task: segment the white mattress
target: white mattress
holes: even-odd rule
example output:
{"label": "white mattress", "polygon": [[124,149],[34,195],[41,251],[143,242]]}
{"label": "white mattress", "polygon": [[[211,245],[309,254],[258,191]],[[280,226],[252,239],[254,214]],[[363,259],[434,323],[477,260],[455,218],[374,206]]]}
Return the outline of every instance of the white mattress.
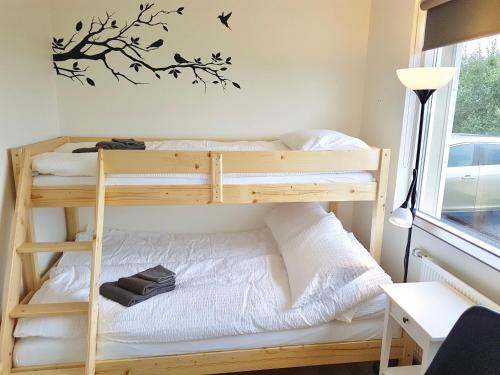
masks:
{"label": "white mattress", "polygon": [[[350,323],[335,321],[313,327],[299,329],[215,338],[211,339],[166,343],[122,343],[98,338],[97,359],[112,359],[132,357],[141,357],[227,350],[246,349],[280,346],[348,341],[381,339],[383,329],[383,314],[382,312],[368,319],[357,320]],[[83,362],[86,349],[84,339],[56,339],[34,337],[21,339],[16,342],[14,353],[14,363],[15,367],[41,365],[54,363]],[[394,335],[398,334],[399,330],[395,330]]]}
{"label": "white mattress", "polygon": [[[294,184],[348,182],[370,182],[375,181],[373,174],[369,172],[338,172],[336,173],[303,173],[299,174],[287,173],[255,173],[251,174],[229,173],[223,175],[223,183],[229,185],[252,184]],[[106,179],[106,185],[110,186],[123,185],[196,185],[211,184],[211,179],[210,175],[201,173],[195,174],[183,173],[185,174],[160,174],[138,175],[109,175]],[[86,185],[95,185],[96,181],[96,177],[86,176],[77,176],[73,177],[49,175],[39,175],[34,177],[33,184],[36,186],[63,186]]]}

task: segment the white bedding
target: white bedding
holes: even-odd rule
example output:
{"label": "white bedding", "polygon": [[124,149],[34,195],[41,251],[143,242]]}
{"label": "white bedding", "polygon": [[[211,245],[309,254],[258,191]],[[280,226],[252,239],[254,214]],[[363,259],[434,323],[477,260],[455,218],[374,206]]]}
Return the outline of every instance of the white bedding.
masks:
{"label": "white bedding", "polygon": [[[337,311],[333,304],[326,305],[319,301],[298,309],[292,309],[287,273],[270,231],[266,228],[249,232],[208,234],[165,234],[109,230],[105,232],[102,265],[101,282],[113,281],[159,263],[177,272],[177,286],[175,290],[129,308],[100,297],[99,336],[101,340],[126,344],[180,342],[238,335],[305,328],[320,325],[331,321],[345,311]],[[33,297],[31,303],[44,303],[88,300],[89,262],[90,254],[73,252],[64,254],[58,266],[51,271],[50,278]],[[67,317],[20,319],[15,329],[15,338],[35,337],[72,339],[86,336],[86,317]],[[380,288],[373,288],[373,284],[390,283],[390,278],[377,266],[361,277],[356,294],[348,297],[352,302],[343,309],[359,305],[364,306],[363,314],[378,312],[384,308],[381,298],[372,307],[367,301],[381,294]],[[369,256],[366,250],[360,249],[359,256]],[[80,240],[86,240],[86,235],[79,235]],[[362,315],[354,310],[354,317]]]}
{"label": "white bedding", "polygon": [[[33,182],[35,186],[88,185],[94,185],[96,172],[96,153],[70,153],[76,148],[94,146],[94,143],[85,142],[83,143],[71,143],[65,144],[52,152],[43,153],[32,158],[32,167],[34,172],[38,173]],[[284,183],[321,183],[344,182],[364,182],[375,181],[372,172],[338,172],[336,173],[228,173],[223,175],[223,183],[228,184],[261,184]],[[180,141],[146,142],[146,150],[221,151],[272,151],[289,149],[279,141],[230,142],[196,141],[179,140]],[[199,173],[164,173],[160,174],[132,174],[122,175],[118,174],[107,176],[106,185],[185,185],[210,184],[211,178],[209,174]]]}

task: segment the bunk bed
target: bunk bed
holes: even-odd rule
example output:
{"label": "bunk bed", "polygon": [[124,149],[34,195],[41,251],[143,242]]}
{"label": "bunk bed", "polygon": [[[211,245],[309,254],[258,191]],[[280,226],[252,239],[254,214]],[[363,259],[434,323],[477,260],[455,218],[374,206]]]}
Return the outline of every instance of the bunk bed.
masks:
{"label": "bunk bed", "polygon": [[[97,156],[96,183],[74,183],[67,179],[65,184],[34,184],[31,158],[71,143],[100,141],[104,138],[62,137],[10,150],[12,161],[17,194],[5,286],[6,303],[2,321],[0,342],[2,373],[37,374],[202,374],[379,360],[381,340],[350,341],[231,350],[210,351],[175,355],[100,360],[96,359],[97,324],[104,216],[105,206],[134,206],[188,204],[193,205],[218,204],[245,204],[291,202],[329,202],[334,211],[338,201],[372,201],[372,223],[369,252],[376,261],[380,261],[390,150],[376,148],[333,151],[303,151],[287,150],[265,151],[120,151],[100,150]],[[13,367],[14,329],[18,318],[42,317],[88,314],[88,329],[85,362],[17,367]],[[88,302],[41,304],[29,304],[30,299],[48,278],[48,272],[42,274],[38,268],[36,254],[43,251],[58,252],[91,251],[90,274],[90,293]],[[61,207],[65,209],[67,242],[57,243],[34,243],[31,209],[39,207]],[[233,180],[224,178],[230,174],[273,173],[277,174],[310,173],[336,173],[342,171],[373,173],[374,179],[357,179],[347,180],[307,178],[298,180]],[[107,183],[107,177],[167,173],[191,173],[209,175],[208,180],[185,183],[173,183],[170,179],[136,180],[131,183],[121,183],[117,178],[113,184]],[[90,241],[74,241],[78,230],[77,212],[78,207],[95,207],[94,233]],[[406,335],[394,341],[390,356],[408,364],[414,345]],[[144,139],[154,142],[162,139]]]}

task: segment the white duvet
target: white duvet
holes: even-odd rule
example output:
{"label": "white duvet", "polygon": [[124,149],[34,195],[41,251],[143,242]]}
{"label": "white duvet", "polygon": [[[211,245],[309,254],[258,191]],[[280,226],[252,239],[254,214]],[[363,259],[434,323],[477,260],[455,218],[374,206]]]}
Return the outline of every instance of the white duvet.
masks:
{"label": "white duvet", "polygon": [[[177,285],[175,290],[128,308],[101,297],[98,330],[101,339],[125,343],[148,343],[175,342],[244,334],[301,328],[323,324],[345,314],[352,316],[372,313],[383,308],[383,304],[378,303],[376,308],[366,302],[382,293],[378,284],[391,282],[389,276],[377,265],[356,280],[349,295],[343,295],[338,303],[318,300],[298,309],[291,309],[291,300],[287,272],[270,230],[266,228],[249,232],[218,234],[177,234],[135,233],[118,230],[105,230],[101,282],[113,281],[120,277],[130,275],[151,266],[161,264],[177,272]],[[59,265],[51,271],[50,278],[33,297],[31,303],[47,303],[73,301],[86,301],[88,297],[89,263],[90,255],[86,253],[65,253]],[[77,338],[86,336],[86,316],[20,319],[15,330],[15,337]],[[370,257],[358,242],[359,257]],[[80,235],[80,240],[85,240],[86,235]]]}

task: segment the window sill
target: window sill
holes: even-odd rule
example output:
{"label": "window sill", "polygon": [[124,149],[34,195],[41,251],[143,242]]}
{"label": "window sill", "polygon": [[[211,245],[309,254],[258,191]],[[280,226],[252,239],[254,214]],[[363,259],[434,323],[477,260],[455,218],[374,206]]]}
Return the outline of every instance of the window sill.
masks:
{"label": "window sill", "polygon": [[418,211],[414,221],[415,226],[461,251],[467,254],[500,272],[500,249],[496,247],[471,236],[453,227],[446,224],[441,221]]}

